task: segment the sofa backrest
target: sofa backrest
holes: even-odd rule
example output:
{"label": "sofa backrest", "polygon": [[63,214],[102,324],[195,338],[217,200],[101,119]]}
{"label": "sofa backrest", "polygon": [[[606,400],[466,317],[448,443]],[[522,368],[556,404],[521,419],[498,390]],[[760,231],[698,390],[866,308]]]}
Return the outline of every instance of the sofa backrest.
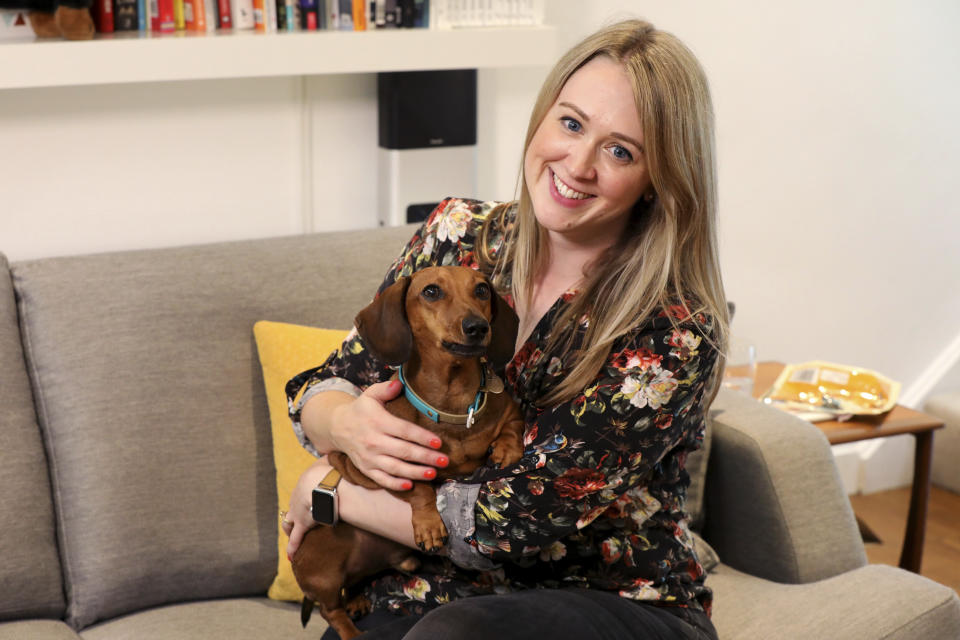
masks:
{"label": "sofa backrest", "polygon": [[[50,457],[69,622],[78,628],[137,609],[178,601],[265,593],[276,567],[277,504],[268,413],[252,333],[253,323],[262,319],[348,329],[356,312],[369,301],[390,263],[413,232],[409,227],[21,262],[12,267],[38,415]],[[30,525],[41,517],[34,500],[15,517]]]}
{"label": "sofa backrest", "polygon": [[13,288],[6,258],[0,253],[0,486],[4,492],[0,500],[0,621],[29,617],[62,618],[65,607],[54,523],[54,515],[45,452],[37,422],[22,349]]}

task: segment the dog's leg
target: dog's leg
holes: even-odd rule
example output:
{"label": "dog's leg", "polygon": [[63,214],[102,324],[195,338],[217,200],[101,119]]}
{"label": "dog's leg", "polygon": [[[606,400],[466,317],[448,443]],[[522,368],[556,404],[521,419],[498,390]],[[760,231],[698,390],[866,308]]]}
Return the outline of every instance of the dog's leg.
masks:
{"label": "dog's leg", "polygon": [[328,459],[331,465],[340,472],[344,479],[353,484],[369,489],[382,489],[382,487],[360,471],[356,467],[346,454],[338,451],[334,451],[328,454]]}
{"label": "dog's leg", "polygon": [[498,434],[491,444],[491,452],[488,459],[500,468],[504,468],[513,465],[521,459],[523,454],[523,445],[524,421],[515,404],[511,403],[509,410],[504,413],[497,428]]}
{"label": "dog's leg", "polygon": [[414,482],[412,491],[398,492],[391,491],[392,494],[410,503],[412,510],[412,520],[415,542],[422,551],[436,552],[447,543],[448,533],[436,507],[436,491],[431,484],[424,482]]}

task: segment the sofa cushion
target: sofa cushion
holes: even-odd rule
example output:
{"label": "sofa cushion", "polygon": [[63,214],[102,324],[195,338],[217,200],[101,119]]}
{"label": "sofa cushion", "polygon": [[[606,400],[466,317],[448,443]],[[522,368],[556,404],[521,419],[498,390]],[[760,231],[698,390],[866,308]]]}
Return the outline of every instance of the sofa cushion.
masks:
{"label": "sofa cushion", "polygon": [[62,621],[46,620],[26,620],[0,624],[0,640],[79,640],[81,636]]}
{"label": "sofa cushion", "polygon": [[246,598],[180,604],[137,613],[97,625],[81,632],[84,640],[205,640],[218,639],[241,640],[289,640],[293,638],[320,639],[327,625],[321,616],[314,615],[305,632],[301,627],[298,606],[270,601],[262,598]]}
{"label": "sofa cushion", "polygon": [[[286,509],[300,476],[316,459],[303,448],[293,430],[289,416],[285,385],[294,376],[325,361],[330,353],[338,349],[348,332],[341,330],[328,330],[285,323],[262,321],[253,326],[263,377],[271,424],[278,502],[280,508]],[[298,602],[303,601],[303,594],[294,577],[291,564],[286,555],[288,537],[282,530],[278,517],[277,527],[278,563],[276,576],[268,591],[269,598]]]}
{"label": "sofa cushion", "polygon": [[413,231],[407,228],[366,231],[23,262],[12,267],[40,419],[51,455],[70,623],[78,628],[137,609],[179,601],[265,593],[276,570],[277,505],[269,421],[250,330],[261,318],[349,329],[355,312],[369,300],[390,263]]}
{"label": "sofa cushion", "polygon": [[821,581],[805,584],[780,584],[760,579],[737,571],[726,565],[722,565],[707,579],[707,585],[716,590],[712,618],[720,637],[744,640],[790,639],[905,640],[960,637],[960,600],[953,590],[926,578],[887,565],[870,565]]}
{"label": "sofa cushion", "polygon": [[14,293],[6,259],[0,254],[0,388],[0,486],[4,490],[0,502],[0,590],[0,621],[28,617],[61,617],[65,610],[61,572],[56,539],[54,513],[44,448],[37,421],[21,343]]}

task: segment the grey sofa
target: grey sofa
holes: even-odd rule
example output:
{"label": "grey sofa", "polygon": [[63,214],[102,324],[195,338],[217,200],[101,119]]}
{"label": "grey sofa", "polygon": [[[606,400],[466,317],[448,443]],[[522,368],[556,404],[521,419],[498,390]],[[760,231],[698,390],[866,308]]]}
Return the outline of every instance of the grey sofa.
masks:
{"label": "grey sofa", "polygon": [[[265,599],[276,565],[277,506],[268,412],[251,327],[264,319],[335,328],[348,328],[356,310],[366,303],[390,259],[409,236],[410,228],[400,228],[20,262],[10,265],[0,256],[0,597],[0,640],[85,638],[90,640],[174,638],[284,639],[320,637],[322,620],[301,631],[296,606]],[[960,638],[960,602],[952,590],[895,568],[868,566],[849,505],[841,489],[827,443],[816,429],[734,394],[723,393],[713,408],[712,445],[703,482],[703,534],[722,559],[707,581],[716,591],[714,619],[723,638]]]}

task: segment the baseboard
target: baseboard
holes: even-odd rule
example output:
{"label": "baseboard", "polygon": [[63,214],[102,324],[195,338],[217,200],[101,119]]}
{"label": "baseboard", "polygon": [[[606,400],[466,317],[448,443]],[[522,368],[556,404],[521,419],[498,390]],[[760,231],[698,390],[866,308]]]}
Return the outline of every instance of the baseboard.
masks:
{"label": "baseboard", "polygon": [[958,333],[948,346],[933,360],[921,374],[900,396],[899,403],[908,407],[919,409],[926,398],[948,372],[960,362],[960,333]]}

